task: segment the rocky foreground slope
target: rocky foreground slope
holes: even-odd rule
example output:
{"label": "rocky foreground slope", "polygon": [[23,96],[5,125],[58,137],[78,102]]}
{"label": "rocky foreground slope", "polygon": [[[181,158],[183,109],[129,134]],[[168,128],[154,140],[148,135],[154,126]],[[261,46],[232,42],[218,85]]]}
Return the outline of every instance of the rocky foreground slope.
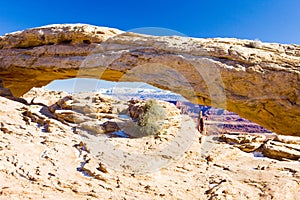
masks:
{"label": "rocky foreground slope", "polygon": [[13,33],[0,37],[0,74],[4,87],[10,89],[15,97],[19,97],[35,86],[43,86],[54,80],[76,77],[85,77],[116,81],[140,81],[148,83],[163,89],[167,89],[181,94],[194,103],[209,105],[226,109],[237,113],[241,116],[259,124],[279,134],[300,136],[300,84],[300,47],[296,45],[288,45],[264,43],[256,41],[217,38],[213,39],[202,39],[172,36],[166,37],[158,37],[124,32],[114,29],[78,24],[54,25],[26,30],[21,32]]}
{"label": "rocky foreground slope", "polygon": [[267,138],[263,136],[239,135],[222,135],[202,136],[196,131],[194,122],[187,116],[181,115],[174,105],[164,102],[159,102],[165,113],[158,135],[140,138],[132,137],[117,137],[121,128],[126,130],[126,124],[132,123],[130,118],[135,118],[143,112],[144,102],[138,101],[121,101],[97,94],[84,94],[77,96],[71,96],[62,92],[47,92],[39,89],[35,89],[23,96],[23,103],[5,98],[0,97],[0,199],[159,199],[283,199],[298,200],[300,195],[300,142],[298,137],[279,136],[275,138]]}

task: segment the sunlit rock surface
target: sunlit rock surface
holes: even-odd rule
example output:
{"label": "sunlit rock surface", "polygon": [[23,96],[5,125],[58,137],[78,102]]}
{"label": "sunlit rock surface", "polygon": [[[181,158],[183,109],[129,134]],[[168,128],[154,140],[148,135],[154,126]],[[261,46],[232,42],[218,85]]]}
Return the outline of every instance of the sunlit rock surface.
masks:
{"label": "sunlit rock surface", "polygon": [[[79,126],[85,122],[101,125],[106,122],[120,120],[115,124],[120,125],[131,118],[124,117],[124,110],[131,104],[97,94],[84,94],[78,97],[58,92],[49,92],[38,89],[34,89],[23,97],[30,103],[25,104],[2,97],[0,99],[0,199],[150,199],[293,199],[297,200],[300,194],[300,168],[299,161],[286,155],[270,152],[265,156],[256,152],[245,153],[239,145],[255,143],[265,144],[263,149],[277,149],[281,151],[291,146],[299,148],[299,138],[290,136],[286,137],[281,136],[275,137],[244,135],[221,135],[201,136],[196,130],[194,121],[187,116],[180,114],[173,105],[165,102],[160,102],[166,112],[166,120],[159,135],[139,138],[118,137],[95,132]],[[136,101],[133,107],[141,107],[142,101]],[[275,155],[271,158],[265,157],[269,155]],[[130,111],[134,116],[134,108]],[[277,147],[271,148],[270,144]],[[71,115],[74,120],[70,120]]]}
{"label": "sunlit rock surface", "polygon": [[9,34],[0,37],[0,74],[4,87],[10,89],[13,95],[18,97],[24,94],[33,87],[46,85],[53,80],[77,77],[85,77],[116,81],[140,81],[181,94],[192,102],[223,108],[237,113],[241,116],[251,120],[279,134],[288,135],[300,135],[300,101],[299,97],[300,83],[300,47],[296,45],[289,45],[265,43],[244,40],[221,38],[203,39],[172,36],[160,37],[128,33],[114,29],[81,24],[64,25],[52,25]]}

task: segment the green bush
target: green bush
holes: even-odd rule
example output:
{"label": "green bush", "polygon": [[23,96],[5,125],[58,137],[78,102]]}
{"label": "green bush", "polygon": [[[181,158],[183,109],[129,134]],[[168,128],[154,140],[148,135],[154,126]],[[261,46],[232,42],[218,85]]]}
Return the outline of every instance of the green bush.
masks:
{"label": "green bush", "polygon": [[157,101],[153,100],[148,100],[145,102],[144,113],[139,117],[138,121],[138,125],[141,126],[148,126],[152,125],[156,121],[164,119],[165,115],[165,110],[159,105]]}
{"label": "green bush", "polygon": [[134,137],[141,137],[158,134],[159,131],[161,127],[161,125],[159,125],[159,121],[164,120],[165,116],[165,111],[159,103],[155,100],[147,100],[144,107],[144,111],[139,117],[135,123],[130,125],[129,130],[126,131],[128,134]]}
{"label": "green bush", "polygon": [[256,39],[253,41],[249,41],[251,42],[247,45],[251,48],[261,48],[262,46],[262,42],[260,40]]}

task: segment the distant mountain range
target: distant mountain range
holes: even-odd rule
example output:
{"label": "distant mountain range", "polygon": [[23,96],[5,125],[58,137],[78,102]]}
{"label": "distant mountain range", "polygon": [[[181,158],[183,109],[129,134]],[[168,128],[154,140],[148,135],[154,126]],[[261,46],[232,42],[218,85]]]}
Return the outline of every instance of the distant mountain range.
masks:
{"label": "distant mountain range", "polygon": [[148,88],[134,87],[115,87],[111,88],[104,88],[96,90],[93,92],[98,92],[102,94],[113,96],[121,100],[140,99],[144,100],[147,99],[157,99],[167,101],[180,101],[185,102],[189,101],[185,99],[185,98],[178,94],[172,93],[173,92],[157,89]]}

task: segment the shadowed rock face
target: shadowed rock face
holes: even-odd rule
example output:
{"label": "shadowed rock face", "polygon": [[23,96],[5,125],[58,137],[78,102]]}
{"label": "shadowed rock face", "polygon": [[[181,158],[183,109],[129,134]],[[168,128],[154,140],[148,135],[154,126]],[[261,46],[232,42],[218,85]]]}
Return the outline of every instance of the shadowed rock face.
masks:
{"label": "shadowed rock face", "polygon": [[116,81],[140,81],[181,94],[192,102],[223,108],[237,113],[241,116],[251,120],[279,134],[300,136],[300,46],[264,43],[233,39],[205,39],[178,37],[160,37],[128,33],[113,29],[79,24],[74,25],[56,25],[37,28],[10,34],[0,37],[0,74],[4,87],[10,89],[14,96],[21,96],[33,87],[43,86],[54,80],[78,77],[85,77]]}

